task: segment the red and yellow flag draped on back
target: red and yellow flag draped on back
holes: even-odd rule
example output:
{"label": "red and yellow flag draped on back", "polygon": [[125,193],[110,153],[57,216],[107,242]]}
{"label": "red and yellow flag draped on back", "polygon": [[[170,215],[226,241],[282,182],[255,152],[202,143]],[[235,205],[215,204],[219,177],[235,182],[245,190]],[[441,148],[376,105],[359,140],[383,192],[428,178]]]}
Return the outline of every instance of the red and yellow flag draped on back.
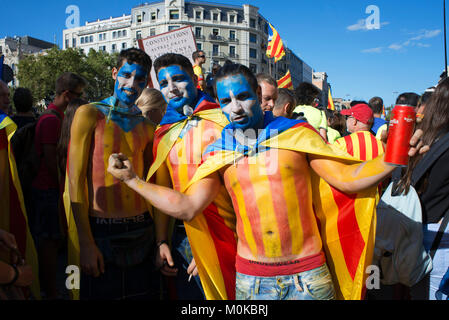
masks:
{"label": "red and yellow flag draped on back", "polygon": [[[184,222],[188,238],[197,266],[206,299],[211,300],[228,300],[235,299],[235,257],[236,247],[235,224],[235,215],[233,211],[232,204],[223,186],[216,199],[204,211],[189,222]],[[207,146],[218,138],[223,128],[229,123],[217,105],[205,99],[197,106],[192,116],[173,120],[161,125],[156,131],[153,149],[154,161],[147,178],[153,182],[156,172],[166,166],[170,174],[173,189],[180,191],[184,189],[188,183],[192,179],[201,163],[201,156]],[[181,134],[191,120],[197,119],[197,123],[181,137]]]}
{"label": "red and yellow flag draped on back", "polygon": [[31,291],[35,299],[40,299],[38,263],[38,259],[33,239],[29,230],[25,206],[15,160],[11,147],[10,141],[15,132],[17,127],[15,123],[8,117],[4,113],[0,112],[0,169],[2,173],[2,178],[0,182],[0,192],[2,199],[0,206],[0,228],[14,235],[19,249],[27,264],[32,266],[33,272],[33,282],[31,286]]}
{"label": "red and yellow flag draped on back", "polygon": [[384,147],[381,141],[377,140],[374,135],[367,131],[360,131],[347,136],[340,138],[336,140],[336,146],[347,152],[355,158],[363,161],[375,159],[375,158],[384,153]]}
{"label": "red and yellow flag draped on back", "polygon": [[[321,232],[324,250],[327,257],[327,262],[333,277],[338,299],[354,300],[363,299],[366,276],[365,270],[371,263],[375,237],[376,220],[375,209],[378,198],[376,187],[350,195],[338,191],[318,176],[310,169],[312,173],[312,188],[313,206]],[[276,136],[269,138],[259,144],[264,147],[295,151],[327,157],[346,160],[349,164],[359,162],[341,150],[325,143],[316,131],[305,122],[300,122]],[[205,155],[205,161],[197,171],[194,177],[184,191],[191,185],[221,168],[234,163],[235,159],[243,156],[239,152],[224,149],[218,150],[216,149]],[[236,208],[240,210],[245,208]]]}

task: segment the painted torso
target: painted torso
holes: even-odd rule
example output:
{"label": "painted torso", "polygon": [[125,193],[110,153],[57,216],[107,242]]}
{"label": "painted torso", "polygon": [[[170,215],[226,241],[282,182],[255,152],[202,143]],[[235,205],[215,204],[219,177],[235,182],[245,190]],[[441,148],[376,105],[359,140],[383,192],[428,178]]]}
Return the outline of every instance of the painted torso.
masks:
{"label": "painted torso", "polygon": [[264,262],[275,262],[292,260],[312,255],[320,252],[322,248],[321,240],[312,205],[312,198],[310,168],[305,154],[288,150],[271,149],[265,152],[260,152],[254,156],[241,158],[236,163],[221,170],[225,182],[226,188],[232,199],[237,217],[238,253],[242,258]]}
{"label": "painted torso", "polygon": [[98,112],[97,124],[95,129],[91,154],[90,166],[88,170],[88,181],[91,209],[91,214],[102,217],[115,218],[136,216],[149,210],[144,199],[125,185],[111,175],[107,173],[108,160],[110,155],[114,153],[122,153],[128,156],[137,175],[141,177],[144,175],[145,160],[148,162],[150,159],[144,159],[144,152],[147,147],[151,149],[154,133],[154,127],[144,121],[134,126],[134,128],[128,132],[123,131],[114,121],[108,121],[102,112]]}

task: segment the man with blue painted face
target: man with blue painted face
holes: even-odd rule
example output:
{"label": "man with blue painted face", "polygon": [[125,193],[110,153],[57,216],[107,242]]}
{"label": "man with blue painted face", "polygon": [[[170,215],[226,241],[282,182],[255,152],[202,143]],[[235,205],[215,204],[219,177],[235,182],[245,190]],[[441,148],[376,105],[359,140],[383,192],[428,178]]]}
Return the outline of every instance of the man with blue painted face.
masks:
{"label": "man with blue painted face", "polygon": [[[166,54],[155,60],[154,66],[161,90],[168,105],[166,113],[156,132],[153,152],[155,160],[149,172],[148,179],[154,181],[158,184],[179,191],[186,187],[200,165],[205,148],[217,139],[228,122],[219,107],[212,98],[197,88],[197,82],[191,62],[184,56],[177,54]],[[162,267],[161,272],[166,275],[176,275],[176,297],[181,300],[204,299],[204,295],[209,299],[234,299],[235,273],[232,266],[235,260],[235,236],[234,232],[235,218],[230,199],[223,187],[214,202],[203,208],[202,213],[194,221],[184,224],[182,220],[177,220],[169,228],[169,217],[165,216],[165,227],[157,229],[158,265]],[[205,264],[201,261],[205,258],[199,254],[198,244],[209,242],[210,239],[213,246],[220,249],[218,254],[210,254]],[[200,226],[205,226],[214,224],[210,231],[199,233]],[[201,268],[196,271],[194,258],[200,257]],[[211,273],[211,269],[216,270],[219,265],[232,267]],[[172,260],[168,243],[171,232]],[[195,276],[195,281],[189,281],[190,276],[198,273],[200,277]],[[232,228],[224,228],[225,232],[219,232],[226,224]],[[217,290],[214,284],[221,284]]]}
{"label": "man with blue painted face", "polygon": [[117,65],[112,71],[112,76],[115,82],[113,95],[100,102],[90,104],[79,107],[73,119],[67,165],[68,185],[65,196],[70,196],[70,201],[66,202],[66,212],[73,212],[73,216],[68,215],[70,244],[70,264],[80,265],[82,270],[80,293],[82,299],[132,299],[147,298],[158,299],[159,277],[154,271],[154,229],[159,219],[152,214],[152,209],[141,196],[107,174],[106,169],[107,158],[111,152],[127,152],[140,177],[146,176],[152,160],[152,149],[155,127],[144,117],[135,105],[136,100],[147,85],[152,62],[149,56],[141,50],[133,48],[120,52]]}
{"label": "man with blue painted face", "polygon": [[[134,174],[131,163],[124,154],[113,154],[109,159],[109,172],[148,200],[158,209],[169,215],[188,222],[195,221],[199,213],[215,199],[223,184],[231,198],[236,217],[237,246],[236,251],[236,299],[304,299],[308,300],[325,299],[363,299],[366,274],[366,267],[370,265],[374,240],[377,184],[395,169],[384,162],[382,156],[371,161],[361,163],[323,140],[318,132],[305,121],[274,117],[271,112],[263,113],[260,107],[260,88],[255,77],[246,66],[231,64],[223,67],[216,76],[215,90],[222,110],[230,122],[223,131],[220,139],[209,146],[203,156],[203,162],[190,182],[179,192],[154,184],[143,182]],[[199,254],[195,258],[200,269],[199,259],[206,260],[213,252],[205,239],[199,248]],[[207,232],[206,228],[198,226],[198,232]]]}

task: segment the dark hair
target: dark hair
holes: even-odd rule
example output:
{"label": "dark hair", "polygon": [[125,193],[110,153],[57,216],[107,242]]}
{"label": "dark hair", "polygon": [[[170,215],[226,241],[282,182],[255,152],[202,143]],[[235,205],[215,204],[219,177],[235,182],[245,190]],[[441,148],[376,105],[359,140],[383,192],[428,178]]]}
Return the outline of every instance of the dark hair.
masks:
{"label": "dark hair", "polygon": [[397,97],[396,104],[399,105],[407,105],[415,107],[417,106],[419,101],[420,97],[418,94],[410,92],[406,92],[408,93],[403,93]]}
{"label": "dark hair", "polygon": [[136,64],[143,66],[149,75],[152,67],[152,61],[150,57],[143,50],[135,48],[131,48],[121,51],[118,57],[117,64],[117,69],[120,69],[123,65],[125,61],[126,61],[131,64],[133,63]]}
{"label": "dark hair", "polygon": [[56,91],[56,95],[61,95],[64,91],[68,90],[70,91],[74,91],[80,87],[85,87],[87,83],[85,79],[82,77],[78,75],[71,72],[65,72],[56,80],[55,91]]}
{"label": "dark hair", "polygon": [[321,92],[321,90],[314,85],[310,83],[306,82],[303,82],[299,84],[299,85],[295,90],[296,101],[298,105],[308,105],[313,106],[315,101],[315,100]]}
{"label": "dark hair", "polygon": [[16,109],[17,112],[28,112],[32,110],[33,102],[33,97],[30,89],[20,87],[15,90],[13,97],[14,105]]}
{"label": "dark hair", "polygon": [[59,172],[61,175],[61,177],[64,177],[66,168],[67,160],[68,145],[70,140],[70,135],[71,125],[76,111],[79,107],[83,105],[88,104],[88,101],[80,98],[76,98],[70,101],[66,109],[64,118],[62,122],[60,138],[59,138],[57,146],[57,163]]}
{"label": "dark hair", "polygon": [[374,98],[370,99],[368,104],[373,111],[374,114],[381,114],[383,110],[384,103],[382,98],[378,97],[372,97]]}
{"label": "dark hair", "polygon": [[420,106],[427,103],[430,98],[434,92],[435,90],[435,88],[429,88],[423,93],[419,100],[418,106]]}
{"label": "dark hair", "polygon": [[193,67],[189,59],[182,55],[173,53],[167,53],[157,58],[154,63],[154,68],[157,76],[160,69],[168,67],[172,65],[178,65],[192,77],[192,79],[195,79],[195,75],[193,69]]}
{"label": "dark hair", "polygon": [[287,103],[291,103],[291,104],[293,108],[296,107],[296,99],[292,90],[290,90],[286,88],[279,88],[278,91],[278,97],[275,103],[274,109],[282,107]]}
{"label": "dark hair", "polygon": [[276,88],[278,88],[278,86],[277,82],[273,77],[268,74],[262,73],[260,73],[256,75],[256,78],[259,84],[259,85],[263,82],[265,82],[275,87]]}
{"label": "dark hair", "polygon": [[329,126],[335,130],[336,130],[343,136],[346,130],[346,119],[344,115],[342,115],[339,111],[327,109],[325,110],[326,116],[329,122]]}
{"label": "dark hair", "polygon": [[193,51],[192,58],[195,62],[196,60],[197,59],[198,59],[200,55],[200,53],[204,53],[204,52],[203,50],[199,50],[194,52]]}
{"label": "dark hair", "polygon": [[368,105],[370,104],[363,100],[353,100],[355,101],[351,101],[350,106],[351,108],[356,105],[360,104],[364,104]]}
{"label": "dark hair", "polygon": [[[423,132],[421,139],[423,145],[427,145],[431,147],[434,142],[444,133],[448,132],[449,126],[449,78],[445,78],[438,86],[426,104],[424,111],[424,117],[421,123],[417,124],[417,129],[421,129]],[[424,156],[420,154],[418,154],[411,158],[405,174],[400,181],[399,186],[399,190],[408,193],[412,175],[414,170],[419,162]],[[424,183],[421,190],[416,190],[420,193],[423,192],[426,186],[426,183]]]}
{"label": "dark hair", "polygon": [[217,95],[216,83],[221,79],[230,76],[238,75],[242,75],[245,77],[254,93],[256,94],[259,86],[256,78],[249,68],[243,65],[239,64],[229,63],[225,63],[224,67],[221,67],[215,76],[214,81],[214,92],[216,97]]}

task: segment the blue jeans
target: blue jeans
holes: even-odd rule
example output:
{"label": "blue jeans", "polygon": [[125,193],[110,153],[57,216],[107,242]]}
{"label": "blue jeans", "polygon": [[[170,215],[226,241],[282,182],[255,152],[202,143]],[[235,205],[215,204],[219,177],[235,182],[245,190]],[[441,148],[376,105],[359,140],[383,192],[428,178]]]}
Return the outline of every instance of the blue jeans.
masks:
{"label": "blue jeans", "polygon": [[331,276],[326,264],[315,269],[292,275],[271,277],[263,277],[251,276],[237,273],[236,280],[236,300],[331,300],[335,299],[335,292]]}
{"label": "blue jeans", "polygon": [[188,280],[190,276],[187,274],[187,270],[193,258],[193,254],[184,227],[175,226],[172,238],[172,254],[175,266],[178,270],[178,273],[175,279],[176,287],[176,293],[178,300],[204,300],[204,295],[199,276],[193,277],[190,282]]}

